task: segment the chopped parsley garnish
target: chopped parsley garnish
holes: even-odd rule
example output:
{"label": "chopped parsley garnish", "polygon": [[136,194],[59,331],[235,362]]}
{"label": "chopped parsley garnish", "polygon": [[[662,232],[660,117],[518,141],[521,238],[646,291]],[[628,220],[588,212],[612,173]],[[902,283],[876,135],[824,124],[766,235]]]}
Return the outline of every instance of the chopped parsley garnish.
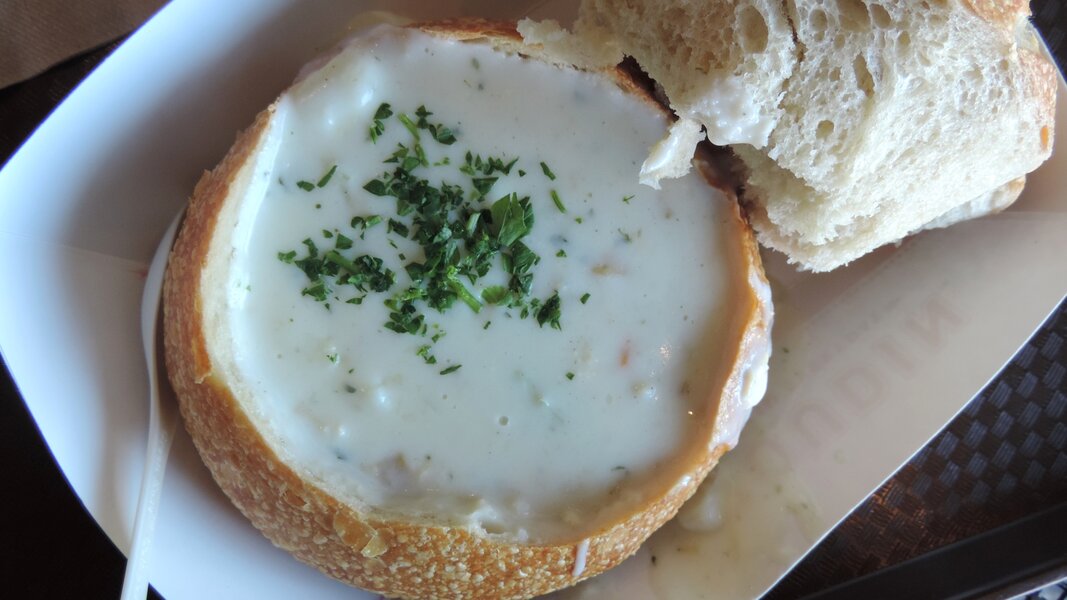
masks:
{"label": "chopped parsley garnish", "polygon": [[509,296],[509,290],[504,286],[491,286],[484,288],[481,292],[481,296],[484,301],[490,304],[501,304],[505,302]]}
{"label": "chopped parsley garnish", "polygon": [[528,233],[533,225],[534,217],[528,196],[521,199],[514,192],[499,199],[492,205],[491,212],[492,220],[495,225],[497,240],[501,246],[510,246]]}
{"label": "chopped parsley garnish", "polygon": [[[383,219],[378,215],[370,215],[365,217],[361,216],[356,216],[351,219],[350,226],[354,229],[359,229],[364,231],[380,223]],[[361,240],[363,236],[361,232]]]}
{"label": "chopped parsley garnish", "polygon": [[581,296],[580,301],[582,304],[586,304],[591,295],[590,293],[586,293]]}
{"label": "chopped parsley garnish", "polygon": [[503,159],[498,157],[488,157],[484,159],[479,155],[472,153],[468,151],[465,156],[465,163],[459,168],[461,172],[472,177],[480,173],[484,176],[489,176],[494,173],[498,172],[508,175],[518,160],[517,157],[506,163]]}
{"label": "chopped parsley garnish", "polygon": [[567,212],[565,207],[556,190],[552,189],[554,190],[550,190],[550,194],[553,201],[559,212],[563,213]]}
{"label": "chopped parsley garnish", "polygon": [[418,119],[416,126],[421,129],[426,129],[437,142],[444,145],[450,145],[455,143],[456,139],[452,131],[448,128],[440,124],[433,124],[428,122],[427,118],[434,113],[427,111],[425,107],[420,105],[416,111],[416,115]]}
{"label": "chopped parsley garnish", "polygon": [[557,291],[546,300],[537,311],[536,316],[539,326],[543,326],[545,323],[549,323],[552,328],[559,330],[561,329],[560,319],[561,315],[561,302]]}
{"label": "chopped parsley garnish", "polygon": [[409,231],[408,226],[399,221],[392,219],[388,219],[387,224],[387,233],[395,232],[405,238],[408,238]]}
{"label": "chopped parsley garnish", "polygon": [[338,354],[334,353],[330,354],[327,354],[326,356],[328,360],[332,363],[337,364],[339,360]]}
{"label": "chopped parsley garnish", "polygon": [[418,127],[406,114],[401,113],[397,115],[397,118],[412,135],[417,141],[419,138]]}
{"label": "chopped parsley garnish", "polygon": [[434,355],[430,354],[431,345],[421,345],[416,352],[417,355],[423,358],[426,364],[436,364],[437,360]]}
{"label": "chopped parsley garnish", "polygon": [[633,195],[623,196],[622,201],[625,203],[630,203],[630,202],[634,197]]}
{"label": "chopped parsley garnish", "polygon": [[377,196],[384,196],[388,195],[388,189],[383,181],[375,179],[366,183],[363,187],[365,190]]}
{"label": "chopped parsley garnish", "polygon": [[378,138],[383,134],[385,128],[384,121],[393,115],[390,105],[387,103],[382,103],[377,109],[373,118],[373,123],[369,130],[369,137],[372,142],[376,142]]}
{"label": "chopped parsley garnish", "polygon": [[[414,353],[429,365],[439,362],[432,348],[444,334],[431,320],[432,311],[445,312],[460,302],[477,314],[486,304],[504,307],[506,316],[533,317],[539,325],[561,330],[561,301],[558,291],[545,299],[532,296],[534,268],[542,258],[522,242],[536,224],[531,199],[512,191],[493,191],[518,163],[518,157],[486,156],[467,151],[457,170],[467,177],[433,183],[421,172],[432,164],[419,136],[425,131],[438,144],[447,146],[458,142],[453,129],[430,121],[433,113],[421,105],[412,113],[394,112],[389,103],[382,103],[375,113],[369,136],[373,143],[385,132],[389,118],[395,118],[415,139],[398,145],[383,161],[386,169],[361,185],[370,195],[396,202],[387,215],[353,215],[348,236],[337,229],[322,230],[322,237],[333,242],[333,249],[320,250],[311,238],[304,240],[307,252],[301,257],[296,250],[278,252],[278,260],[302,269],[309,282],[301,292],[330,308],[330,298],[358,306],[372,293],[382,294],[388,316],[382,327],[397,333],[423,338]],[[397,254],[410,283],[398,285],[396,273],[379,257],[360,251],[356,233],[362,241],[367,230],[385,221],[386,242],[397,249],[392,233],[417,245],[420,252]],[[480,281],[498,264],[508,277],[504,284],[484,286]],[[314,184],[303,181],[296,185],[307,191],[327,185],[338,169],[335,164]],[[567,212],[557,191],[549,192],[558,211]],[[556,177],[546,163],[540,163],[543,172],[552,181]],[[457,371],[462,365],[455,363],[439,372],[443,375]],[[450,161],[442,159],[432,163],[434,167],[448,166]],[[566,252],[560,248],[555,255],[565,258]],[[349,285],[358,293],[343,293]],[[492,322],[487,320],[482,327],[487,330]]]}
{"label": "chopped parsley garnish", "polygon": [[322,176],[316,184],[317,188],[321,188],[328,184],[333,176],[337,169],[337,165],[335,164]]}
{"label": "chopped parsley garnish", "polygon": [[321,279],[317,279],[312,282],[312,284],[302,290],[302,295],[309,296],[320,302],[324,302],[328,299],[329,291],[325,283]]}
{"label": "chopped parsley garnish", "polygon": [[304,180],[299,180],[296,185],[301,189],[308,192],[315,190],[315,184]]}
{"label": "chopped parsley garnish", "polygon": [[576,375],[572,372],[567,372],[566,374],[566,378],[569,380],[573,380],[575,376]]}
{"label": "chopped parsley garnish", "polygon": [[477,200],[482,198],[487,195],[489,191],[498,179],[498,177],[476,177],[471,180],[474,187],[474,194],[472,197],[473,200]]}
{"label": "chopped parsley garnish", "polygon": [[[325,269],[325,274],[335,276],[338,284],[343,285],[350,284],[362,291],[369,287],[372,291],[381,292],[387,291],[395,281],[395,274],[392,270],[383,267],[382,259],[366,255],[360,256],[353,260],[349,260],[335,250],[329,250],[324,256],[323,266],[335,265],[341,269]],[[348,273],[338,273],[342,270]]]}
{"label": "chopped parsley garnish", "polygon": [[454,293],[476,313],[478,313],[482,307],[482,303],[474,296],[458,278],[454,267],[450,267],[446,275],[448,284]]}

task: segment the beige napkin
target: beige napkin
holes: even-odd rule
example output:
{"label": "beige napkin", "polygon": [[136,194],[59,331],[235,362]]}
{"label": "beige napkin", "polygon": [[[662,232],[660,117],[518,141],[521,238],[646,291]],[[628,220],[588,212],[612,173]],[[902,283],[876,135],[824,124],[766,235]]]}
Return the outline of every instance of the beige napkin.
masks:
{"label": "beige napkin", "polygon": [[108,42],[135,29],[165,4],[167,0],[0,0],[0,88],[29,78],[70,57]]}

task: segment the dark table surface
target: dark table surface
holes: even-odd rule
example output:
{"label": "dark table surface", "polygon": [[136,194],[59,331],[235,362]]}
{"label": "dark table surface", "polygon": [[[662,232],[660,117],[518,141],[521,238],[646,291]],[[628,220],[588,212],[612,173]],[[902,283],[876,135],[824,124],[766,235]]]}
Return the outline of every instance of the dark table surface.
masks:
{"label": "dark table surface", "polygon": [[[959,597],[998,596],[1067,577],[1067,375],[1067,305],[1061,304],[1009,364],[944,430],[832,532],[767,596],[776,600],[823,594],[827,597]],[[0,372],[0,473],[5,483],[0,494],[0,578],[7,598],[113,598],[119,596],[125,559],[87,513],[64,480],[5,367]],[[68,61],[28,81],[0,90],[0,164],[4,163],[61,100],[119,44],[119,40]],[[1034,0],[1034,19],[1061,67],[1067,63],[1067,1]],[[997,558],[989,568],[979,559],[988,556]],[[1067,586],[1061,586],[1062,594],[1047,597],[1067,598]]]}

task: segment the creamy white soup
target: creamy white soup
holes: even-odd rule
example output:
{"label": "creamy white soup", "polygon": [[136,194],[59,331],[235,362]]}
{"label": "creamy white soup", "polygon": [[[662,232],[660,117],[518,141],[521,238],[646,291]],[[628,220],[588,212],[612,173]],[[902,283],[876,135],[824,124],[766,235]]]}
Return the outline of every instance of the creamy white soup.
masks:
{"label": "creamy white soup", "polygon": [[762,392],[766,355],[752,361],[744,402],[719,408],[717,400],[741,333],[736,311],[750,282],[741,266],[735,209],[695,171],[656,190],[638,183],[639,166],[670,125],[662,110],[604,78],[493,50],[483,44],[452,41],[382,26],[358,38],[282,96],[234,234],[226,318],[252,416],[274,437],[279,454],[331,492],[386,512],[466,526],[531,542],[568,539],[639,505],[677,482],[682,459],[720,418],[716,443],[736,443],[737,432]]}

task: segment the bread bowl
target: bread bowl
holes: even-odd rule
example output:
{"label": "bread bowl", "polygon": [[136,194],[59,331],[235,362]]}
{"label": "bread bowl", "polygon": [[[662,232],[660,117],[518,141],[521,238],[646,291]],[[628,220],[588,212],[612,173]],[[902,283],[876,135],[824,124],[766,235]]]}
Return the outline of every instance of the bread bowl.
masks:
{"label": "bread bowl", "polygon": [[[697,173],[658,194],[636,184],[641,155],[669,127],[669,116],[637,85],[620,71],[579,72],[537,46],[523,45],[511,25],[467,20],[368,33],[312,69],[241,134],[225,159],[197,185],[169,266],[164,293],[166,363],[190,436],[214,477],[233,502],[271,541],[334,578],[394,597],[528,597],[575,583],[617,564],[672,515],[737,438],[738,428],[763,390],[771,315],[769,296],[751,233],[728,196],[718,195]],[[366,239],[400,244],[374,271],[381,276],[405,251],[416,257],[417,226],[400,211],[386,216],[388,172],[417,154],[413,140],[424,140],[427,159],[408,170],[441,168],[466,184],[456,210],[481,207],[488,230],[516,261],[514,239],[505,244],[496,207],[535,206],[536,219],[524,240],[541,257],[528,292],[539,303],[513,298],[491,306],[488,291],[511,283],[464,280],[477,311],[461,293],[444,313],[418,308],[426,326],[409,334],[383,303],[395,282],[364,283],[364,290],[338,281],[347,272],[305,268],[326,243],[342,268]],[[559,75],[567,83],[550,98],[598,102],[583,109],[604,114],[604,141],[553,123],[554,109],[532,105],[517,114],[492,94],[528,95]],[[461,147],[490,157],[509,150],[485,141],[502,132],[558,145],[583,148],[574,159],[516,155],[514,166],[464,157]],[[511,469],[476,452],[457,453],[464,441],[501,435],[512,441],[505,445],[476,442],[510,458],[536,456],[534,464]],[[436,80],[427,100],[383,98],[380,92],[431,80],[443,62],[465,74]],[[450,116],[469,104],[503,122],[538,113],[545,130],[526,125],[485,127]],[[485,406],[484,379],[522,391],[490,399],[524,398],[502,414]],[[647,302],[628,292],[635,283],[660,302],[686,291],[702,314]],[[471,400],[449,417],[421,418],[443,405],[424,403],[431,393]],[[329,380],[324,397],[359,398],[360,405],[329,408],[299,391]],[[582,429],[555,438],[556,452],[535,442],[561,428],[552,412],[579,418]],[[334,333],[348,325],[371,340],[302,343],[309,336]],[[485,361],[511,353],[532,373],[518,379]],[[569,263],[610,283],[597,289],[568,282]],[[529,206],[522,204],[503,184],[522,186],[537,177]],[[670,243],[692,244],[686,254],[704,258],[662,268],[677,256]],[[575,402],[606,388],[619,397],[588,398],[595,420]],[[389,370],[419,374],[428,382],[406,387]],[[533,390],[550,379],[562,402]],[[642,320],[665,315],[670,327],[646,327]],[[525,341],[545,339],[556,349],[538,351]],[[271,355],[296,347],[306,360]],[[496,176],[489,195],[473,182]],[[656,337],[666,328],[683,334],[678,340]],[[497,89],[495,77],[522,72]],[[568,245],[582,236],[593,250]],[[657,217],[668,230],[642,226]],[[355,102],[330,100],[331,89]],[[385,216],[376,230],[370,216]],[[648,377],[633,379],[638,365]],[[577,338],[567,336],[589,323]]]}

